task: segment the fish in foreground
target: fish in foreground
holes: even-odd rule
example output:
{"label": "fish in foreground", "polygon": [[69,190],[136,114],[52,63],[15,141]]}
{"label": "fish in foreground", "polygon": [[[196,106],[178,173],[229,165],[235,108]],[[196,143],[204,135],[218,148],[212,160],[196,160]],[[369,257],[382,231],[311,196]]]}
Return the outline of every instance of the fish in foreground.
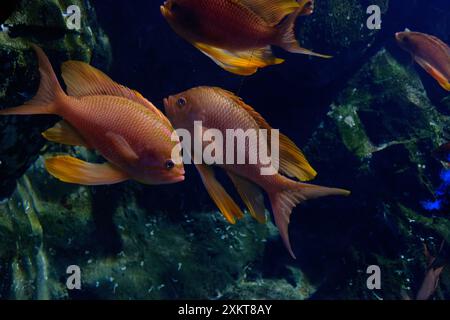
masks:
{"label": "fish in foreground", "polygon": [[[446,265],[442,263],[438,265],[436,262],[443,249],[445,241],[442,241],[440,248],[436,256],[432,256],[429,251],[428,247],[425,243],[423,244],[424,250],[424,254],[427,261],[427,270],[425,276],[419,289],[416,295],[415,300],[429,300],[435,293],[438,287],[440,277]],[[405,291],[402,291],[401,294],[403,300],[412,300],[411,296]]]}
{"label": "fish in foreground", "polygon": [[441,253],[444,245],[444,241],[442,241],[440,248],[436,257],[431,255],[426,244],[424,244],[424,254],[427,260],[427,271],[421,286],[416,296],[416,300],[427,300],[431,298],[434,294],[438,287],[440,276],[444,269],[446,265],[441,265],[437,266],[435,265],[437,258]]}
{"label": "fish in foreground", "polygon": [[[279,166],[279,172],[285,174],[261,175],[261,167],[268,167],[259,160],[254,164],[250,164],[249,158],[250,152],[257,153],[257,149],[251,147],[246,143],[245,155],[246,159],[245,164],[240,164],[235,160],[230,164],[216,164],[226,171],[252,216],[258,221],[262,223],[266,222],[264,199],[261,189],[269,194],[275,221],[284,243],[291,255],[295,258],[289,241],[288,226],[293,208],[298,204],[306,200],[331,195],[350,195],[349,191],[312,185],[298,182],[285,177],[295,177],[303,181],[311,180],[315,177],[316,173],[298,147],[287,137],[280,133],[279,146],[279,159],[275,159]],[[225,137],[227,129],[241,130],[245,131],[265,129],[270,133],[272,128],[254,109],[247,105],[238,97],[232,93],[219,88],[207,87],[197,87],[163,100],[167,115],[176,129],[184,129],[189,131],[191,136],[195,136],[194,121],[202,121],[202,130],[213,129],[219,130]],[[215,177],[213,167],[202,164],[195,164],[209,194],[227,220],[231,223],[235,223],[237,219],[242,218],[243,214],[241,210]],[[271,146],[267,134],[267,149]],[[187,150],[192,157],[193,150]]]}
{"label": "fish in foreground", "polygon": [[445,90],[450,91],[450,47],[438,38],[427,34],[416,32],[406,31],[402,32],[396,33],[396,39],[399,45],[413,56],[414,60],[434,78]]}
{"label": "fish in foreground", "polygon": [[290,52],[329,58],[330,56],[318,54],[301,47],[295,37],[294,27],[297,16],[313,14],[314,0],[257,0],[167,0],[161,7],[161,12],[175,32],[209,57],[217,64],[224,69],[237,75],[252,75],[260,68],[281,63],[285,60],[274,57],[271,49],[272,45],[278,46]]}
{"label": "fish in foreground", "polygon": [[108,161],[102,164],[89,163],[69,156],[58,156],[44,160],[49,173],[64,182],[86,185],[95,185],[112,184],[131,179],[147,184],[166,184],[184,181],[184,169],[177,159],[172,159],[172,150],[178,143],[171,140],[173,129],[167,118],[147,100],[136,92],[114,82],[104,74],[85,63],[74,61],[65,62],[62,68],[63,76],[69,95],[63,91],[48,59],[43,51],[38,46],[32,45],[38,56],[41,79],[38,91],[34,99],[21,106],[0,111],[0,115],[19,115],[52,114],[60,116],[64,119],[42,135],[51,141],[69,145],[82,146],[96,150]]}

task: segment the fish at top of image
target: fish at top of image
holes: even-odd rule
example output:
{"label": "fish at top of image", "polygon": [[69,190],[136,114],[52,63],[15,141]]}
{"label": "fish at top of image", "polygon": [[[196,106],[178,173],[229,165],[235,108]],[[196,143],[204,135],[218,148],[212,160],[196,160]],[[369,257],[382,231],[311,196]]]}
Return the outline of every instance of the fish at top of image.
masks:
{"label": "fish at top of image", "polygon": [[450,91],[450,47],[441,40],[434,36],[418,32],[413,32],[408,30],[406,31],[396,33],[395,37],[399,46],[411,54],[415,61],[441,85],[445,90]]}
{"label": "fish at top of image", "polygon": [[292,53],[297,53],[327,58],[331,58],[330,56],[318,54],[301,47],[295,37],[294,27],[298,16],[312,14],[314,6],[313,0],[252,0],[167,0],[161,7],[161,12],[175,32],[213,60],[217,64],[224,69],[232,73],[245,76],[254,74],[260,68],[285,62],[272,54],[271,46],[278,46]]}
{"label": "fish at top of image", "polygon": [[[333,195],[349,195],[350,191],[324,187],[298,182],[287,177],[296,178],[302,181],[307,181],[315,178],[316,172],[310,165],[301,151],[286,135],[279,134],[279,149],[278,156],[271,154],[279,168],[274,174],[268,175],[261,174],[261,168],[265,166],[260,159],[252,164],[249,160],[251,153],[259,153],[260,148],[256,148],[248,143],[244,144],[246,160],[244,164],[234,161],[214,165],[220,167],[226,171],[252,216],[258,221],[262,223],[266,222],[264,199],[261,189],[265,191],[269,196],[275,221],[284,243],[292,257],[295,257],[289,240],[288,227],[290,216],[294,207],[305,200]],[[271,135],[272,129],[263,117],[241,99],[232,93],[217,87],[197,87],[176,95],[163,99],[167,115],[176,129],[183,129],[188,131],[192,137],[196,135],[195,130],[195,123],[201,123],[202,130],[213,129],[220,131],[224,137],[229,130],[236,130],[258,132],[262,129],[266,130],[268,134],[262,138],[266,143],[266,150],[271,150]],[[243,212],[215,177],[213,166],[195,162],[196,167],[209,194],[227,220],[232,223],[243,216]],[[192,157],[196,150],[188,150],[182,149]],[[203,151],[207,147],[207,143],[203,143]],[[234,151],[233,156],[236,156],[238,145]]]}
{"label": "fish at top of image", "polygon": [[62,89],[46,55],[39,47],[32,45],[38,57],[41,80],[36,97],[21,106],[0,110],[0,115],[21,115],[52,114],[60,116],[64,119],[42,134],[47,140],[67,145],[81,146],[98,151],[108,162],[101,164],[90,163],[68,156],[58,156],[44,160],[46,169],[53,176],[64,182],[85,185],[98,185],[113,184],[128,180],[135,180],[145,184],[166,184],[184,181],[184,167],[178,159],[172,159],[172,153],[179,143],[172,140],[174,129],[166,117],[152,104],[137,92],[116,83],[100,71],[83,62],[69,61],[62,65],[62,75],[67,87],[68,96]]}

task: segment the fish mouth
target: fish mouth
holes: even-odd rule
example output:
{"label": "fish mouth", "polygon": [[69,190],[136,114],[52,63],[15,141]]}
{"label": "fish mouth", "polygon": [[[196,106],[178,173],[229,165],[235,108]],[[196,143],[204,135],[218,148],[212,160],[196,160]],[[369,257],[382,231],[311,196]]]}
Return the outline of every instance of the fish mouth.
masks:
{"label": "fish mouth", "polygon": [[397,41],[401,41],[401,35],[402,33],[401,32],[397,32],[396,34],[395,32],[395,37]]}
{"label": "fish mouth", "polygon": [[172,97],[168,97],[163,99],[163,103],[165,108],[166,113],[170,113],[173,100],[173,98]]}
{"label": "fish mouth", "polygon": [[185,176],[183,175],[176,177],[171,180],[170,182],[172,183],[176,183],[183,182],[185,180]]}
{"label": "fish mouth", "polygon": [[185,179],[185,173],[184,169],[180,169],[179,172],[179,174],[175,176],[171,176],[173,177],[171,178],[169,183],[176,183],[183,182]]}

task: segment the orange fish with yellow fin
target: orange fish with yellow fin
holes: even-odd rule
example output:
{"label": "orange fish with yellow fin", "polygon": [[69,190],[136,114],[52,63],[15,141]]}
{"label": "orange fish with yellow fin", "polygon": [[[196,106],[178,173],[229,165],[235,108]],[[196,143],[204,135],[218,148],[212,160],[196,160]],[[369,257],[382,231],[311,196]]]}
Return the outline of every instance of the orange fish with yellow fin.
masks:
{"label": "orange fish with yellow fin", "polygon": [[[216,178],[214,172],[214,166],[224,169],[230,178],[250,213],[256,220],[262,223],[266,221],[264,200],[262,189],[268,194],[272,207],[275,222],[279,230],[284,243],[291,256],[295,258],[289,239],[288,227],[293,208],[298,204],[310,199],[333,195],[346,196],[351,193],[347,190],[323,187],[315,185],[298,182],[287,177],[294,177],[302,181],[312,180],[316,175],[316,171],[312,168],[299,148],[286,136],[280,133],[278,141],[279,149],[278,155],[270,154],[274,159],[273,164],[280,164],[273,166],[273,174],[262,174],[262,168],[266,167],[260,156],[255,156],[261,153],[261,145],[265,145],[265,150],[272,150],[272,129],[263,117],[241,99],[232,93],[217,87],[198,87],[169,97],[164,100],[166,113],[176,129],[188,131],[191,137],[199,138],[194,124],[200,124],[203,130],[211,129],[220,131],[223,136],[227,136],[229,131],[240,132],[243,137],[248,132],[253,132],[260,137],[259,147],[248,142],[243,146],[228,146],[220,153],[230,155],[231,162],[216,163],[209,165],[202,161],[194,161],[204,184],[209,194],[227,220],[231,223],[244,216],[242,211]],[[187,150],[185,145],[183,150],[189,155],[202,159],[196,150]],[[241,164],[237,158],[238,150],[244,151],[245,160]],[[211,146],[203,144],[201,153]],[[260,134],[261,130],[265,130],[268,135]],[[258,159],[252,163],[251,157]]]}
{"label": "orange fish with yellow fin", "polygon": [[294,26],[298,16],[312,14],[314,5],[313,0],[252,0],[167,0],[161,7],[161,12],[175,32],[209,57],[217,64],[224,69],[237,75],[252,75],[260,68],[281,63],[285,60],[274,57],[270,46],[278,46],[290,52],[329,58],[330,56],[321,55],[301,47],[295,37]]}
{"label": "orange fish with yellow fin", "polygon": [[67,62],[62,66],[63,77],[67,86],[68,96],[62,89],[47,57],[39,47],[32,45],[38,57],[41,79],[39,88],[35,97],[22,106],[0,110],[0,115],[19,115],[52,114],[61,116],[64,120],[42,134],[51,141],[68,145],[83,146],[97,151],[108,161],[102,164],[90,163],[68,156],[58,156],[44,160],[49,173],[63,182],[85,185],[100,185],[117,183],[131,179],[147,184],[166,184],[184,181],[184,169],[181,161],[172,158],[172,154],[178,143],[173,137],[173,128],[167,118],[155,107],[138,93],[116,83],[100,71],[82,62],[72,61]]}
{"label": "orange fish with yellow fin", "polygon": [[400,47],[409,52],[417,63],[439,83],[445,90],[450,91],[450,47],[441,40],[434,36],[418,32],[405,31],[405,32],[396,33],[396,39]]}

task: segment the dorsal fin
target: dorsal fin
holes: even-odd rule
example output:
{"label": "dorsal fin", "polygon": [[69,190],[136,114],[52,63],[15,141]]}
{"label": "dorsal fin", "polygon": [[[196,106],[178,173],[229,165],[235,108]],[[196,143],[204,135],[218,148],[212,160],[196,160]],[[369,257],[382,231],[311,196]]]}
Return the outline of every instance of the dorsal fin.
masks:
{"label": "dorsal fin", "polygon": [[[295,143],[286,136],[280,133],[280,144],[279,163],[281,172],[290,177],[295,177],[302,181],[308,181],[314,179],[317,173],[311,166],[302,152],[296,145]],[[270,148],[271,134],[272,128],[262,116],[250,106],[245,103],[242,99],[231,92],[220,88],[214,88],[217,90],[230,99],[231,99],[238,105],[244,109],[256,122],[261,129],[266,129],[268,134],[268,145]]]}
{"label": "dorsal fin", "polygon": [[445,51],[450,57],[450,47],[444,42],[440,39],[435,36],[429,35],[428,35],[431,40],[433,41]]}
{"label": "dorsal fin", "polygon": [[67,61],[62,66],[62,76],[67,87],[68,95],[77,97],[103,95],[124,97],[140,104],[144,106],[151,111],[155,112],[159,116],[168,124],[169,123],[167,119],[160,110],[155,107],[151,102],[146,99],[138,92],[121,85],[112,80],[112,79],[102,72],[86,63],[79,61]]}
{"label": "dorsal fin", "polygon": [[279,24],[283,18],[290,14],[299,8],[299,4],[294,0],[239,0],[238,3],[245,6],[256,14],[269,24],[273,26]]}

